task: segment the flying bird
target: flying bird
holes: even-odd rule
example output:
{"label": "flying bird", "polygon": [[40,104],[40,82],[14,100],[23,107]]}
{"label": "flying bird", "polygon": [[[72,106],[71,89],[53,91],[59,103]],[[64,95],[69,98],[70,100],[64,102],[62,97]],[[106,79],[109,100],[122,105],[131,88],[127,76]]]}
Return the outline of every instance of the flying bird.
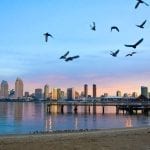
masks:
{"label": "flying bird", "polygon": [[90,25],[91,29],[91,30],[96,31],[96,25],[94,21],[93,24],[94,25]]}
{"label": "flying bird", "polygon": [[120,50],[118,50],[114,52],[111,51],[110,55],[114,56],[112,57],[117,57],[117,53],[118,54]]}
{"label": "flying bird", "polygon": [[141,38],[139,41],[132,45],[125,45],[127,44],[123,45],[127,47],[131,47],[135,49],[136,49],[136,47],[145,39]]}
{"label": "flying bird", "polygon": [[43,34],[45,37],[45,42],[48,42],[48,37],[54,38],[53,37],[53,36],[47,32]]}
{"label": "flying bird", "polygon": [[119,28],[116,26],[112,26],[111,29],[111,33],[113,29],[114,30],[115,30],[119,32]]}
{"label": "flying bird", "polygon": [[133,52],[128,54],[124,57],[130,56],[134,56],[132,55],[136,54],[136,52]]}
{"label": "flying bird", "polygon": [[80,57],[81,56],[77,55],[75,56],[66,58],[65,60],[66,62],[71,61],[74,59],[76,59]]}
{"label": "flying bird", "polygon": [[60,57],[60,59],[66,59],[66,58],[69,53],[69,52],[68,50],[65,54]]}
{"label": "flying bird", "polygon": [[147,20],[143,21],[145,22],[141,22],[143,23],[139,25],[135,25],[140,28],[144,28],[144,26]]}
{"label": "flying bird", "polygon": [[142,0],[137,0],[137,2],[135,6],[135,9],[137,9],[140,4],[146,4],[144,5],[148,6],[150,5]]}

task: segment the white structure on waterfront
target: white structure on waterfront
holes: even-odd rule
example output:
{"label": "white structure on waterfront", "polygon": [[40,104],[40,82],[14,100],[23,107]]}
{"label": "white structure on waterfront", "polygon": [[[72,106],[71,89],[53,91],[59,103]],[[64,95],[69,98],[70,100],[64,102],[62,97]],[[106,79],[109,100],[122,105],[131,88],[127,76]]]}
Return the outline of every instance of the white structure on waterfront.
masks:
{"label": "white structure on waterfront", "polygon": [[15,84],[15,98],[22,98],[23,96],[23,89],[24,85],[23,87],[23,81],[19,78],[17,78]]}
{"label": "white structure on waterfront", "polygon": [[50,97],[49,94],[49,85],[46,84],[44,87],[44,98],[45,100]]}
{"label": "white structure on waterfront", "polygon": [[4,79],[1,83],[1,91],[0,91],[2,99],[3,98],[7,98],[8,96],[8,85],[7,81],[4,81]]}

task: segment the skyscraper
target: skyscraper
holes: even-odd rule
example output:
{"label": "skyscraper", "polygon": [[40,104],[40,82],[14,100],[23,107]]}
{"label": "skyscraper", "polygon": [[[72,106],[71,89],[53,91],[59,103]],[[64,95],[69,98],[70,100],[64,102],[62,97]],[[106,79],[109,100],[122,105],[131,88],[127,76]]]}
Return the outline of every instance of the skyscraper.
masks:
{"label": "skyscraper", "polygon": [[42,89],[40,88],[36,89],[35,90],[35,98],[39,100],[41,100],[43,97],[42,93]]}
{"label": "skyscraper", "polygon": [[75,100],[75,89],[73,88],[68,88],[67,91],[67,99],[70,100]]}
{"label": "skyscraper", "polygon": [[148,98],[148,87],[142,86],[141,87],[141,95],[146,96],[144,97]]}
{"label": "skyscraper", "polygon": [[4,79],[1,83],[1,97],[6,98],[8,97],[8,85],[7,81],[4,81]]}
{"label": "skyscraper", "polygon": [[93,98],[96,98],[96,84],[93,84]]}
{"label": "skyscraper", "polygon": [[121,97],[121,91],[118,90],[116,93],[117,98],[118,97]]}
{"label": "skyscraper", "polygon": [[44,98],[45,100],[50,97],[49,94],[49,85],[46,84],[44,87]]}
{"label": "skyscraper", "polygon": [[23,96],[23,81],[19,78],[17,78],[15,84],[15,97],[18,98],[22,98]]}
{"label": "skyscraper", "polygon": [[88,97],[88,85],[86,83],[84,86],[84,97]]}
{"label": "skyscraper", "polygon": [[52,91],[52,98],[53,100],[57,100],[58,99],[57,96],[58,96],[57,92],[57,88],[53,88]]}

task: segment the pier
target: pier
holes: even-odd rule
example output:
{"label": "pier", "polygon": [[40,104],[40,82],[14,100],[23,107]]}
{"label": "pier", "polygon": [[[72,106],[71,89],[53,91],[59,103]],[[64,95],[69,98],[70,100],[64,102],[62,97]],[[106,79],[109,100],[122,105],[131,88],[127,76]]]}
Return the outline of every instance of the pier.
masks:
{"label": "pier", "polygon": [[80,106],[84,106],[84,109],[85,113],[89,113],[91,112],[96,113],[96,108],[97,106],[101,106],[102,114],[105,114],[105,110],[107,106],[114,106],[116,111],[116,114],[121,114],[119,113],[126,114],[138,114],[136,113],[140,110],[142,114],[144,114],[149,115],[150,111],[150,102],[149,100],[145,101],[112,101],[96,101],[98,100],[90,101],[80,101],[74,100],[76,101],[50,101],[47,105],[47,111],[48,113],[52,113],[53,112],[52,107],[55,106],[57,107],[57,113],[64,113],[64,108],[65,106],[73,108],[72,111],[73,109],[72,113],[78,113],[78,107]]}

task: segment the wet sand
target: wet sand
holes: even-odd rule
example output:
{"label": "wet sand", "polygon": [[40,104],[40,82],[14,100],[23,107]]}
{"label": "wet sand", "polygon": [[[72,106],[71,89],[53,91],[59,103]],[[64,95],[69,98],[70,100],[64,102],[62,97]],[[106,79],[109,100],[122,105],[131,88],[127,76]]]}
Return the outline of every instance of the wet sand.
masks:
{"label": "wet sand", "polygon": [[103,130],[93,131],[84,132],[68,133],[60,133],[29,135],[18,135],[4,136],[0,136],[0,150],[85,150],[137,150],[150,150],[150,127],[146,127],[144,128],[138,128],[116,129]]}

